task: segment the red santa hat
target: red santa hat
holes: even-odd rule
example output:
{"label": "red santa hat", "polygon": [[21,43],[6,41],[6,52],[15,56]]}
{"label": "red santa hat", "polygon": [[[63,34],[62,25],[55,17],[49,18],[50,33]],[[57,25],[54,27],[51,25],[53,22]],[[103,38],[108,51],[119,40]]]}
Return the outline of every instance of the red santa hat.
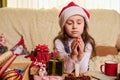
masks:
{"label": "red santa hat", "polygon": [[24,51],[27,50],[27,49],[24,43],[24,39],[22,35],[21,38],[19,42],[10,50],[13,51],[14,54],[23,54]]}
{"label": "red santa hat", "polygon": [[63,28],[63,27],[66,21],[69,17],[74,15],[77,14],[78,14],[84,17],[87,24],[88,24],[90,17],[90,16],[89,12],[85,9],[81,7],[73,2],[70,2],[67,6],[63,7],[63,9],[61,11],[59,15],[59,24],[62,30]]}

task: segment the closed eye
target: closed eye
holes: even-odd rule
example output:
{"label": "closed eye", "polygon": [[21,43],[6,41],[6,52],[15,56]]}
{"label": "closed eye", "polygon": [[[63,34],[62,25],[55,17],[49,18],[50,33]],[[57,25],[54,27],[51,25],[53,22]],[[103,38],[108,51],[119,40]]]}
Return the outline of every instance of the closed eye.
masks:
{"label": "closed eye", "polygon": [[82,22],[78,23],[76,24],[82,24],[80,23]]}
{"label": "closed eye", "polygon": [[72,25],[72,23],[67,23],[68,25]]}

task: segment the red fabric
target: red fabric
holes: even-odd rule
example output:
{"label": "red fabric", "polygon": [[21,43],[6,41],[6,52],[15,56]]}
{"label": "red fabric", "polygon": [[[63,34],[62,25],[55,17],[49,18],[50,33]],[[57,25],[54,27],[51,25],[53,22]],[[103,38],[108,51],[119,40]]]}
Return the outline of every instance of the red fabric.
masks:
{"label": "red fabric", "polygon": [[23,48],[27,50],[27,49],[24,43],[24,39],[22,35],[21,38],[19,42],[10,50],[13,51],[17,48],[15,47],[17,47],[21,45],[22,47],[23,45]]}
{"label": "red fabric", "polygon": [[68,8],[68,7],[77,6],[79,6],[73,2],[70,2],[67,6],[63,7],[63,8],[60,13],[59,16],[60,18],[60,16],[64,10]]}

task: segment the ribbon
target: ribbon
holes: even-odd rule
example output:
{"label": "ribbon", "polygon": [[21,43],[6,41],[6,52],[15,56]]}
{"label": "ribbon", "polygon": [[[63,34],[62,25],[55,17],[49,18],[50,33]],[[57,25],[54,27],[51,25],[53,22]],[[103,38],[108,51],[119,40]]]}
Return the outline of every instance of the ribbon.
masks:
{"label": "ribbon", "polygon": [[48,52],[49,51],[48,46],[44,44],[44,45],[37,44],[39,45],[37,46],[36,46],[35,50],[42,52]]}
{"label": "ribbon", "polygon": [[56,68],[56,64],[57,60],[53,60],[52,69],[52,75],[55,75]]}

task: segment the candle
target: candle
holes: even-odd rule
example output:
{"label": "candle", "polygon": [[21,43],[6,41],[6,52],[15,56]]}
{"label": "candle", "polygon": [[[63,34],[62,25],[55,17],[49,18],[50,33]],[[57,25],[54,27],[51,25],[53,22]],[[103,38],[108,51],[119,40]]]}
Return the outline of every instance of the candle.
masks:
{"label": "candle", "polygon": [[75,63],[75,76],[78,77],[79,75],[79,64],[77,63]]}
{"label": "candle", "polygon": [[13,55],[6,63],[3,67],[2,65],[2,68],[0,70],[0,77],[10,65],[15,59],[17,56],[18,55]]}

